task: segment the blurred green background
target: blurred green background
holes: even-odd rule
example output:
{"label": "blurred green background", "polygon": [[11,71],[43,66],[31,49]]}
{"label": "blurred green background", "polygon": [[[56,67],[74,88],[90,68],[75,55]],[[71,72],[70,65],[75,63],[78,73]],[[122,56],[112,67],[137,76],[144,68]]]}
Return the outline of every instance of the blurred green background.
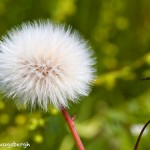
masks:
{"label": "blurred green background", "polygon": [[[95,52],[97,59],[97,79],[95,84],[89,97],[83,98],[79,104],[72,104],[69,110],[70,115],[77,113],[76,124],[77,129],[83,141],[86,150],[132,150],[140,130],[144,123],[150,119],[150,81],[144,81],[138,80],[142,77],[150,77],[150,0],[0,0],[0,35],[4,35],[12,26],[20,25],[23,21],[30,21],[40,19],[48,19],[61,22],[70,25],[77,30],[88,40]],[[2,94],[0,97],[0,143],[4,142],[9,143],[14,142],[29,142],[31,146],[26,149],[35,150],[76,150],[76,147],[65,122],[60,113],[53,107],[50,108],[50,113],[40,112],[42,111],[31,112],[27,110],[18,110],[11,101],[5,101]],[[139,150],[143,150],[150,149],[150,135],[148,128],[141,140]],[[16,150],[20,150],[25,148],[14,147],[9,149]],[[6,147],[0,147],[0,150],[6,150]]]}

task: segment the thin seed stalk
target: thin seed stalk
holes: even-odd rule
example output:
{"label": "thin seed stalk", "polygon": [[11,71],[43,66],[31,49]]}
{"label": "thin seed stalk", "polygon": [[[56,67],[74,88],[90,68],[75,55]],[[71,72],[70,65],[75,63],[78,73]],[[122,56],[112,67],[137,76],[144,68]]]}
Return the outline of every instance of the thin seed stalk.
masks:
{"label": "thin seed stalk", "polygon": [[74,122],[75,117],[71,118],[67,110],[67,108],[66,110],[63,106],[61,109],[62,114],[65,119],[70,130],[74,139],[76,144],[78,148],[78,150],[85,150],[85,149],[81,140],[79,136],[75,127]]}

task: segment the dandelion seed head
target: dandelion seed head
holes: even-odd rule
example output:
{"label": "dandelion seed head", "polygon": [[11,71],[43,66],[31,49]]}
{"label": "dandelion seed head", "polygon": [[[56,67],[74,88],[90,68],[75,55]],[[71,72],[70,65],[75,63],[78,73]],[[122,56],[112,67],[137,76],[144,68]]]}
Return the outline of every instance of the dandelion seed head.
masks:
{"label": "dandelion seed head", "polygon": [[69,101],[78,102],[79,96],[87,96],[90,90],[90,86],[94,79],[94,68],[93,70],[94,61],[92,57],[92,53],[90,48],[88,45],[77,32],[72,32],[71,29],[60,25],[55,25],[47,21],[45,22],[38,22],[22,24],[20,27],[16,28],[9,32],[7,36],[4,36],[0,44],[0,80],[1,88],[9,97],[13,97],[17,105],[18,106],[22,105],[33,108],[37,105],[46,111],[50,104],[53,104],[56,108],[60,109],[61,106],[68,107]]}

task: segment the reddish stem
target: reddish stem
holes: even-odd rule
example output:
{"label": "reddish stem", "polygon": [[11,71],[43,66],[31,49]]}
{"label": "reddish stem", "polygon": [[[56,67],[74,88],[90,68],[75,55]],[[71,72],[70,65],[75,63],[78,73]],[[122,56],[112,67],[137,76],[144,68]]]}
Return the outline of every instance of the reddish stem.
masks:
{"label": "reddish stem", "polygon": [[74,121],[75,118],[74,117],[72,118],[70,117],[68,112],[63,106],[61,109],[62,114],[65,119],[72,134],[78,148],[78,150],[85,150],[85,149],[77,132],[75,128]]}

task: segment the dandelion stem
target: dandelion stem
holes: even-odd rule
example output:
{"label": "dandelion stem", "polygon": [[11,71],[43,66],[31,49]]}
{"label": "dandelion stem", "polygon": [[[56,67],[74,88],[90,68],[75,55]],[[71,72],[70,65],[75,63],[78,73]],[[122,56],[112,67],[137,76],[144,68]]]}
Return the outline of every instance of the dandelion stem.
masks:
{"label": "dandelion stem", "polygon": [[78,150],[85,150],[85,149],[79,136],[75,128],[74,121],[75,117],[73,117],[73,119],[70,117],[68,112],[63,106],[61,109],[62,114],[65,119],[72,134],[76,144],[78,148]]}

